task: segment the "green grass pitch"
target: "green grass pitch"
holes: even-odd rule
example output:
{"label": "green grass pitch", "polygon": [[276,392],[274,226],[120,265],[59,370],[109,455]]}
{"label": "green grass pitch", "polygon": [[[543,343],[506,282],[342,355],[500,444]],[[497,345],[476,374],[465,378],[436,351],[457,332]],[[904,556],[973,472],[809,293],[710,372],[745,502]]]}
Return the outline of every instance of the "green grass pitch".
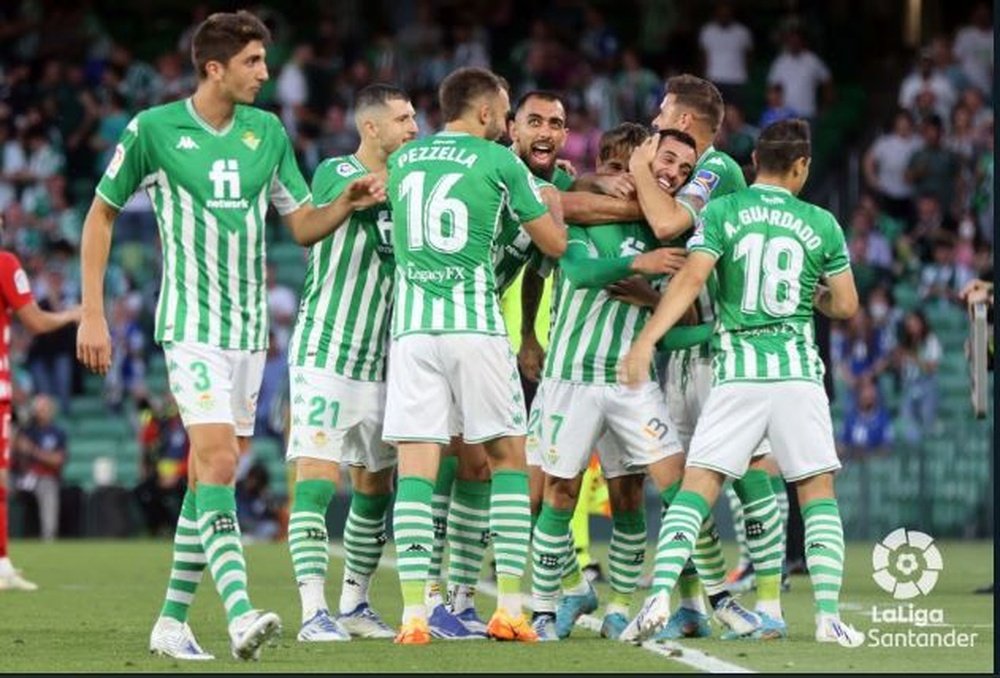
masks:
{"label": "green grass pitch", "polygon": [[[230,659],[222,609],[207,572],[190,620],[202,645],[220,659],[194,665],[148,656],[148,634],[162,599],[169,565],[170,543],[146,541],[110,542],[82,541],[47,544],[15,541],[10,551],[15,563],[42,588],[36,593],[0,592],[0,671],[132,672],[145,671],[408,672],[687,672],[695,669],[644,649],[606,640],[579,628],[568,641],[541,645],[502,644],[491,642],[436,642],[424,647],[399,647],[386,640],[314,645],[296,643],[300,611],[286,544],[251,545],[246,548],[254,606],[275,610],[284,618],[284,634],[277,647],[266,648],[260,663],[243,664]],[[811,598],[808,577],[794,576],[791,590],[783,598],[791,635],[787,641],[760,643],[716,640],[685,641],[681,644],[748,670],[774,672],[993,672],[993,598],[970,592],[993,579],[993,552],[991,543],[939,542],[945,567],[935,589],[915,604],[943,610],[945,625],[923,631],[977,633],[973,648],[839,648],[814,643]],[[871,606],[894,607],[894,601],[871,580],[871,544],[850,544],[843,597],[845,620],[862,630],[872,629]],[[393,570],[384,566],[376,576],[372,596],[374,606],[391,621],[399,619],[400,599]],[[342,560],[331,557],[328,602],[337,603]],[[874,624],[884,631],[905,631],[913,625]],[[480,610],[486,616],[495,601],[480,594]],[[602,556],[605,545],[596,545],[595,552]]]}

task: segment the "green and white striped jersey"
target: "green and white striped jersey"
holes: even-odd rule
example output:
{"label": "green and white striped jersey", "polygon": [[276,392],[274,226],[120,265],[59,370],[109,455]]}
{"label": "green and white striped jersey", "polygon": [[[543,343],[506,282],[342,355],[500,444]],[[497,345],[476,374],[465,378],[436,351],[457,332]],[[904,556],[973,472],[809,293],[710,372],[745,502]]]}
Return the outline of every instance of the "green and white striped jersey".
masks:
{"label": "green and white striped jersey", "polygon": [[[613,384],[618,382],[617,366],[650,316],[651,309],[612,299],[606,291],[607,280],[593,281],[594,287],[576,286],[568,273],[570,264],[586,267],[588,261],[629,258],[658,247],[659,243],[645,222],[625,222],[584,228],[576,226],[569,226],[567,251],[560,261],[561,270],[556,280],[555,316],[543,372],[545,379],[592,384]],[[626,263],[622,268],[619,279],[632,275]]]}
{"label": "green and white striped jersey", "polygon": [[[700,211],[712,200],[746,188],[746,183],[741,167],[728,155],[710,146],[701,155],[692,171],[691,179],[681,188],[676,197],[679,204],[692,215],[692,223],[696,223]],[[714,300],[716,284],[713,276],[701,292],[697,302],[697,308],[701,322],[710,322],[715,320],[715,307]],[[710,344],[707,342],[698,346],[678,351],[679,359],[688,360],[697,354],[705,358],[709,355]],[[692,233],[693,229],[686,234],[685,239]]]}
{"label": "green and white striped jersey", "polygon": [[265,215],[270,201],[282,215],[295,211],[310,198],[308,187],[298,168],[287,134],[277,116],[251,106],[237,105],[230,126],[218,131],[201,119],[188,99],[144,110],[130,121],[96,190],[98,197],[120,210],[140,186],[149,194],[158,222],[163,250],[163,270],[160,296],[156,312],[155,338],[159,343],[196,342],[227,349],[265,350],[268,338],[265,274]]}
{"label": "green and white striped jersey", "polygon": [[[300,308],[289,350],[289,365],[330,369],[342,376],[361,381],[383,381],[394,266],[391,244],[391,215],[388,202],[367,209],[356,211],[332,234],[311,247]],[[312,187],[315,203],[320,206],[336,200],[350,183],[369,171],[352,155],[327,159],[317,168]]]}
{"label": "green and white striped jersey", "polygon": [[819,277],[839,274],[851,268],[845,240],[840,224],[830,212],[801,200],[783,188],[756,183],[749,188],[712,201],[700,214],[695,235],[689,241],[689,251],[709,253],[717,259],[715,270],[719,281],[717,333],[713,339],[715,382],[806,380],[822,384],[824,367],[815,344],[813,328],[813,297]]}
{"label": "green and white striped jersey", "polygon": [[[539,269],[545,258],[526,232],[520,226],[520,222],[507,213],[502,216],[501,234],[496,243],[493,256],[498,296],[502,297],[521,271],[524,266],[530,264],[532,268]],[[534,175],[537,188],[553,187],[560,191],[568,190],[573,182],[572,176],[557,166],[553,174],[551,182]]]}
{"label": "green and white striped jersey", "polygon": [[390,157],[388,189],[393,215],[392,242],[396,265],[392,334],[394,338],[412,333],[478,333],[502,335],[507,333],[500,312],[493,258],[495,245],[500,235],[501,216],[508,211],[521,223],[536,219],[547,211],[528,167],[508,149],[493,142],[466,134],[446,131],[405,145]]}

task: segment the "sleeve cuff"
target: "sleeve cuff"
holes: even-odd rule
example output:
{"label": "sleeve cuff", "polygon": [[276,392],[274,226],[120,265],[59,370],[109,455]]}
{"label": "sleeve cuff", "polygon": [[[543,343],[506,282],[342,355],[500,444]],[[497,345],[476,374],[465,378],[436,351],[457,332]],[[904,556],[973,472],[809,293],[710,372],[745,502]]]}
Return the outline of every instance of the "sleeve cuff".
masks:
{"label": "sleeve cuff", "polygon": [[99,188],[95,189],[95,194],[99,197],[105,202],[119,211],[123,210],[123,205],[120,205],[106,196]]}
{"label": "sleeve cuff", "polygon": [[710,255],[716,259],[720,258],[722,253],[715,249],[706,245],[697,245],[690,247],[689,252],[702,252]]}

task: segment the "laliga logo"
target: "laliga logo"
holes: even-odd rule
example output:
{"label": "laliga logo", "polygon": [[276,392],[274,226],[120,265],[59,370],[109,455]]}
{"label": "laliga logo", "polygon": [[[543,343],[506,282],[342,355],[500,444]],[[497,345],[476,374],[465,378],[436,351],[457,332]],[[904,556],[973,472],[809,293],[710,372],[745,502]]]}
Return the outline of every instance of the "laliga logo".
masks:
{"label": "laliga logo", "polygon": [[936,584],[943,565],[942,556],[929,535],[918,531],[899,528],[887,535],[882,541],[874,546],[872,553],[873,579],[884,590],[898,600],[906,600],[922,595],[928,595]]}

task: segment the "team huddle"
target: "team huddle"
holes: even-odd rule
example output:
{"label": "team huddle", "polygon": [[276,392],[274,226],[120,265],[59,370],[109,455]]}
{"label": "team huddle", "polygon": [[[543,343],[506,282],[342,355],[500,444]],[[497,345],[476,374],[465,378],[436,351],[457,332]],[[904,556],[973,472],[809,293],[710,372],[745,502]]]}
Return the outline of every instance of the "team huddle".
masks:
{"label": "team huddle", "polygon": [[[369,85],[355,96],[355,121],[361,141],[355,154],[324,160],[307,186],[279,119],[250,105],[268,73],[263,58],[268,32],[253,15],[241,12],[211,15],[196,31],[191,52],[201,80],[192,98],[143,111],[130,122],[99,185],[83,232],[83,311],[77,352],[87,367],[104,372],[110,357],[102,284],[114,217],[137,189],[149,192],[163,243],[163,279],[155,332],[166,353],[170,386],[191,440],[191,463],[164,604],[150,637],[150,651],[180,659],[209,660],[187,623],[187,613],[206,568],[225,606],[233,656],[253,660],[282,626],[277,615],[251,606],[232,486],[238,457],[249,445],[267,341],[263,228],[269,203],[309,252],[300,309],[290,346],[290,421],[287,456],[295,475],[288,543],[302,605],[299,642],[345,641],[358,636],[421,645],[435,638],[558,641],[601,604],[573,549],[570,523],[588,462],[596,454],[608,484],[613,525],[601,636],[626,642],[708,636],[713,617],[726,638],[773,640],[788,636],[780,601],[786,505],[782,476],[795,486],[802,507],[819,642],[859,643],[861,635],[838,618],[845,545],[832,482],[838,463],[812,324],[814,310],[839,319],[854,314],[857,298],[841,228],[830,213],[796,198],[809,173],[809,125],[793,119],[765,128],[755,149],[756,181],[748,187],[736,162],[712,147],[724,106],[716,86],[690,74],[671,78],[652,127],[628,122],[604,133],[595,171],[578,173],[556,161],[567,134],[564,105],[553,92],[530,91],[511,105],[506,81],[485,69],[458,69],[440,83],[443,131],[419,139],[414,109],[404,91],[388,85]],[[709,510],[725,485],[740,510],[758,591],[752,611],[729,594],[721,543]],[[349,469],[352,495],[343,538],[345,564],[338,607],[331,612],[325,593],[329,555],[326,514],[343,466]],[[389,507],[404,609],[398,630],[369,605],[368,588],[387,543]],[[663,503],[650,595],[633,611],[646,551],[645,483],[648,475]],[[484,622],[475,609],[476,587],[491,545],[496,568],[497,610]],[[515,356],[501,310],[501,298],[520,277],[522,344]],[[534,328],[544,284],[552,289],[551,328],[544,357]],[[659,376],[653,366],[656,353],[670,358]],[[531,578],[531,601],[521,600],[523,579]]]}

